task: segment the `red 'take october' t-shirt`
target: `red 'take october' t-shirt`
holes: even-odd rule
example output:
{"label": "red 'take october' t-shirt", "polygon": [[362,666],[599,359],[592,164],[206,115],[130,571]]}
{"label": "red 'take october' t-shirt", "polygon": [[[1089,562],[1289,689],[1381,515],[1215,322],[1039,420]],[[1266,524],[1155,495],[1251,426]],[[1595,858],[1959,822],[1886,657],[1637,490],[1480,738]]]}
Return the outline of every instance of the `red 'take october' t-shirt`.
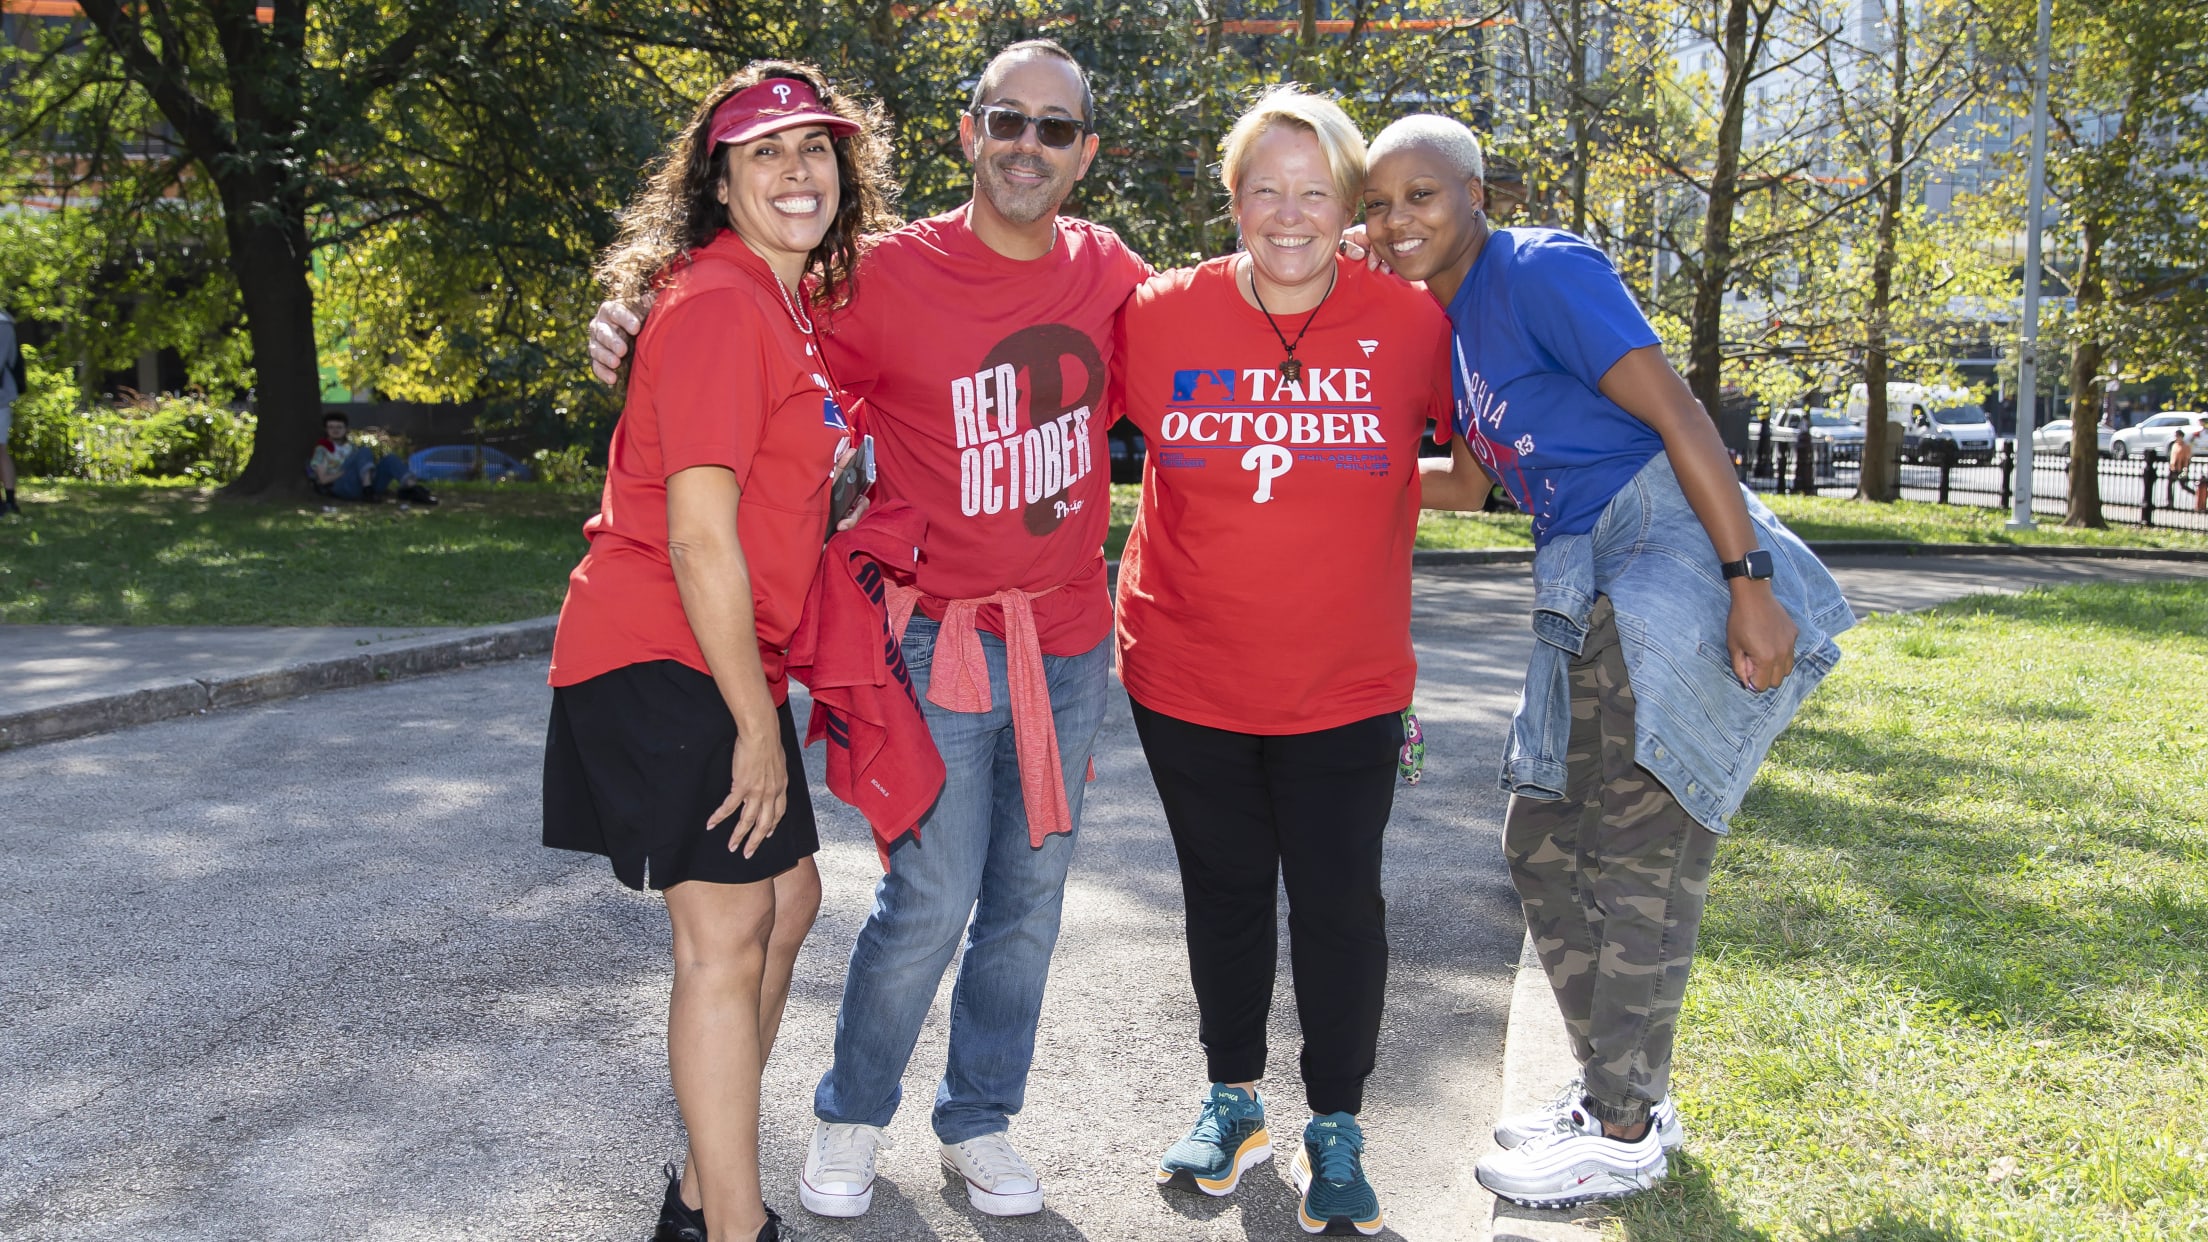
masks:
{"label": "red 'take october' t-shirt", "polygon": [[553,647],[551,685],[571,685],[630,664],[667,659],[710,674],[680,600],[668,553],[667,478],[685,469],[713,465],[733,471],[741,488],[735,523],[752,582],[757,640],[770,690],[778,705],[788,698],[784,655],[821,557],[835,459],[848,434],[811,339],[795,325],[774,272],[730,230],[723,230],[663,287],[636,345],[628,395],[612,440],[600,512],[583,526],[591,549],[571,575]]}
{"label": "red 'take october' t-shirt", "polygon": [[[963,207],[877,238],[859,265],[850,304],[834,316],[825,346],[839,381],[861,405],[860,428],[876,438],[879,466],[876,500],[907,500],[929,520],[926,556],[915,579],[927,613],[941,619],[941,600],[984,598],[1008,587],[1040,594],[1032,606],[1043,653],[1080,655],[1110,637],[1111,617],[1102,550],[1109,523],[1107,387],[1117,311],[1150,270],[1109,228],[1061,216],[1052,252],[1036,260],[1015,260],[996,253],[973,233]],[[1002,635],[1001,608],[980,609],[978,624]]]}
{"label": "red 'take october' t-shirt", "polygon": [[[1209,727],[1268,735],[1319,731],[1408,706],[1417,669],[1410,634],[1410,558],[1419,510],[1418,449],[1428,418],[1446,441],[1452,408],[1446,315],[1430,296],[1391,274],[1369,272],[1361,261],[1338,260],[1336,284],[1297,346],[1301,382],[1281,379],[1282,344],[1263,314],[1240,293],[1236,255],[1153,277],[1128,301],[1115,387],[1148,445],[1141,508],[1120,565],[1118,626],[1122,678],[1132,698],[1155,711]],[[1276,316],[1291,341],[1305,317]]]}

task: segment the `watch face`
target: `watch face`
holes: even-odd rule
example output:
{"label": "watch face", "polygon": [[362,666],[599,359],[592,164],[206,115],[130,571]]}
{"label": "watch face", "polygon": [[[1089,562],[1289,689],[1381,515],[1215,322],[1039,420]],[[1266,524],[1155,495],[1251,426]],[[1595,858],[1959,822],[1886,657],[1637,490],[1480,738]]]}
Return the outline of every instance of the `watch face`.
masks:
{"label": "watch face", "polygon": [[1772,557],[1768,550],[1759,549],[1749,552],[1745,558],[1748,577],[1752,579],[1770,579],[1773,571]]}

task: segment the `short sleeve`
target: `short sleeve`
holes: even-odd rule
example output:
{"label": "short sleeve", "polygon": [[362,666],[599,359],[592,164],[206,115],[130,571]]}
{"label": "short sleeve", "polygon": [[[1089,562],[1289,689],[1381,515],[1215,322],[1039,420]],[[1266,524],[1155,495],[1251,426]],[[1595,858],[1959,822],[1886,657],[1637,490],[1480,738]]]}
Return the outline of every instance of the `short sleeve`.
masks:
{"label": "short sleeve", "polygon": [[673,317],[659,326],[654,345],[653,405],[659,431],[663,478],[696,466],[721,466],[744,478],[758,450],[770,409],[769,372],[762,348],[763,328],[750,297],[736,290],[694,296],[666,313]]}
{"label": "short sleeve", "polygon": [[1562,237],[1519,249],[1511,283],[1512,306],[1528,334],[1562,369],[1592,390],[1599,390],[1602,378],[1626,353],[1661,342],[1608,259],[1600,250],[1576,238]]}
{"label": "short sleeve", "polygon": [[1108,427],[1131,414],[1128,401],[1129,321],[1133,298],[1123,304],[1115,315],[1114,347],[1111,354],[1105,398],[1105,409]]}
{"label": "short sleeve", "polygon": [[879,379],[884,348],[883,320],[892,309],[880,275],[881,263],[867,264],[864,259],[852,284],[850,301],[828,313],[822,327],[822,347],[833,372],[833,380],[840,391],[858,402],[870,397]]}
{"label": "short sleeve", "polygon": [[1450,365],[1451,336],[1445,322],[1441,331],[1436,333],[1428,367],[1430,390],[1428,399],[1434,425],[1433,438],[1437,445],[1447,445],[1455,432],[1455,401]]}

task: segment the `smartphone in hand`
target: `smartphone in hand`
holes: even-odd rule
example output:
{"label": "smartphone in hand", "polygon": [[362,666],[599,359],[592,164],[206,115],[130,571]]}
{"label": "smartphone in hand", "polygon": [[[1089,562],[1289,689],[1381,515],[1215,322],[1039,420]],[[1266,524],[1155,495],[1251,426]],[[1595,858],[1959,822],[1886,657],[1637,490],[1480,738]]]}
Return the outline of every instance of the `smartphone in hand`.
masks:
{"label": "smartphone in hand", "polygon": [[872,485],[876,474],[873,437],[865,435],[847,449],[838,461],[831,487],[829,519],[824,539],[831,537]]}

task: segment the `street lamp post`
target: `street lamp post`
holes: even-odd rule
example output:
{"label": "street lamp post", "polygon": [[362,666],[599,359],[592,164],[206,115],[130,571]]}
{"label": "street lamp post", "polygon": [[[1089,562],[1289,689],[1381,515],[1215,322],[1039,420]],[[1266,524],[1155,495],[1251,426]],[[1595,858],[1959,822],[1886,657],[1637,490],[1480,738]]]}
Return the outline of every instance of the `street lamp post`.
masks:
{"label": "street lamp post", "polygon": [[2019,382],[2013,513],[2006,527],[2026,531],[2036,526],[2032,515],[2034,450],[2032,437],[2036,420],[2038,319],[2042,249],[2041,220],[2045,189],[2045,159],[2052,0],[2039,0],[2037,23],[2037,40],[2027,218],[2027,251],[2020,340]]}

